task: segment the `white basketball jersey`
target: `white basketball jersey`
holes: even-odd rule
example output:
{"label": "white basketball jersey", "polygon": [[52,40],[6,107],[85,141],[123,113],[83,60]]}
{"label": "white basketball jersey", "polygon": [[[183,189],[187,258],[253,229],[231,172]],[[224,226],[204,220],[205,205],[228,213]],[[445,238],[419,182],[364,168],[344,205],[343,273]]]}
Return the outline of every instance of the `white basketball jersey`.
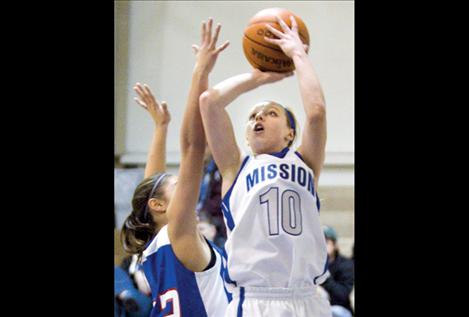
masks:
{"label": "white basketball jersey", "polygon": [[278,153],[247,156],[243,161],[235,181],[224,197],[222,206],[228,237],[225,246],[228,257],[225,281],[237,286],[274,287],[292,288],[313,287],[323,282],[327,277],[327,252],[325,239],[319,217],[319,201],[314,184],[313,171],[306,165],[298,152],[286,148]]}

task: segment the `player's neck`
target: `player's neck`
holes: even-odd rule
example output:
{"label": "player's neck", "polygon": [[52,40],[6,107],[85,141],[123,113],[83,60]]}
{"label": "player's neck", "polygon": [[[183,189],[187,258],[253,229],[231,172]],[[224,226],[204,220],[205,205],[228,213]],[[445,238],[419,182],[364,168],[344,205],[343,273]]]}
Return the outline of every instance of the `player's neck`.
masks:
{"label": "player's neck", "polygon": [[255,156],[263,154],[271,154],[278,153],[284,150],[286,146],[281,145],[277,145],[272,147],[259,149],[257,152],[253,150],[253,155]]}
{"label": "player's neck", "polygon": [[155,233],[158,233],[161,229],[162,228],[167,224],[165,223],[158,222],[155,227]]}

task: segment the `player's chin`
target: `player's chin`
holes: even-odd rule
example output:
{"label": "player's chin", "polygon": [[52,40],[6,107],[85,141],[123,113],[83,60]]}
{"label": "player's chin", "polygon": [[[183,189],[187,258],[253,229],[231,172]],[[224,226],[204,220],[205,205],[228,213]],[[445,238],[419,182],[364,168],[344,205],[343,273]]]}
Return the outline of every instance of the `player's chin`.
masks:
{"label": "player's chin", "polygon": [[264,136],[256,136],[256,137],[252,139],[251,146],[252,151],[259,154],[261,153],[265,153],[269,152],[268,150],[270,147],[270,143],[268,138]]}
{"label": "player's chin", "polygon": [[249,143],[256,147],[261,146],[265,143],[265,136],[261,134],[257,134],[254,132],[251,136],[249,141],[251,142]]}

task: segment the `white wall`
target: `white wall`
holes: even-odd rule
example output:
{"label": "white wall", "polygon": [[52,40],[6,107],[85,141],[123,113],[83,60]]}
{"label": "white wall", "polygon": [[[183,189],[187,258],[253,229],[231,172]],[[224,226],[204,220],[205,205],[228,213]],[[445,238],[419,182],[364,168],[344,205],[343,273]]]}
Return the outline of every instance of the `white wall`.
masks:
{"label": "white wall", "polygon": [[128,53],[129,47],[127,42],[129,33],[128,23],[129,9],[129,2],[120,1],[115,3],[115,24],[114,28],[115,44],[114,56],[115,64],[115,107],[114,123],[115,139],[115,153],[117,156],[126,152],[125,143],[126,130],[125,127],[127,104],[127,95],[128,79],[127,74],[128,66]]}
{"label": "white wall", "polygon": [[[116,112],[125,113],[125,119],[116,123],[116,138],[126,138],[115,142],[125,144],[122,159],[123,163],[144,163],[153,128],[149,115],[133,101],[134,93],[131,87],[138,81],[149,84],[157,98],[168,102],[172,118],[168,136],[168,163],[176,164],[179,160],[179,130],[188,90],[194,61],[191,44],[199,44],[201,21],[211,17],[222,25],[219,43],[230,40],[231,44],[220,56],[210,78],[210,83],[214,84],[232,75],[250,71],[250,66],[243,55],[242,46],[242,35],[249,19],[259,10],[270,7],[282,7],[290,9],[303,19],[309,30],[311,42],[309,54],[324,90],[328,109],[328,140],[326,150],[326,165],[340,165],[353,166],[354,140],[354,1],[348,1],[196,1],[133,1],[128,3],[128,10],[116,10],[116,25],[128,25],[128,36],[121,30],[117,30],[116,47],[127,46],[127,51],[120,49],[127,58],[123,58],[116,51],[116,89],[127,89],[123,92],[116,93]],[[247,114],[253,104],[260,100],[271,99],[292,107],[301,124],[304,119],[296,78],[292,77],[281,82],[259,88],[238,98],[228,109],[233,120],[236,136],[241,147],[247,152],[244,141],[244,130]]]}

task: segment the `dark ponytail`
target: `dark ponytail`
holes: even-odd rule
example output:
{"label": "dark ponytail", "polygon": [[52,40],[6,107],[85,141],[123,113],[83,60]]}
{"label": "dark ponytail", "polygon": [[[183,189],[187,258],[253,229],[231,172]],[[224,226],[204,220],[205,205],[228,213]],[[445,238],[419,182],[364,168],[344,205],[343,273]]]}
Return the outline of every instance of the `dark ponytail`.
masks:
{"label": "dark ponytail", "polygon": [[165,173],[158,173],[155,175],[145,179],[136,187],[132,200],[132,211],[125,221],[121,233],[121,240],[125,251],[131,254],[137,254],[140,256],[156,233],[156,224],[151,216],[150,211],[147,205],[150,198],[164,199],[164,189],[169,175]]}

